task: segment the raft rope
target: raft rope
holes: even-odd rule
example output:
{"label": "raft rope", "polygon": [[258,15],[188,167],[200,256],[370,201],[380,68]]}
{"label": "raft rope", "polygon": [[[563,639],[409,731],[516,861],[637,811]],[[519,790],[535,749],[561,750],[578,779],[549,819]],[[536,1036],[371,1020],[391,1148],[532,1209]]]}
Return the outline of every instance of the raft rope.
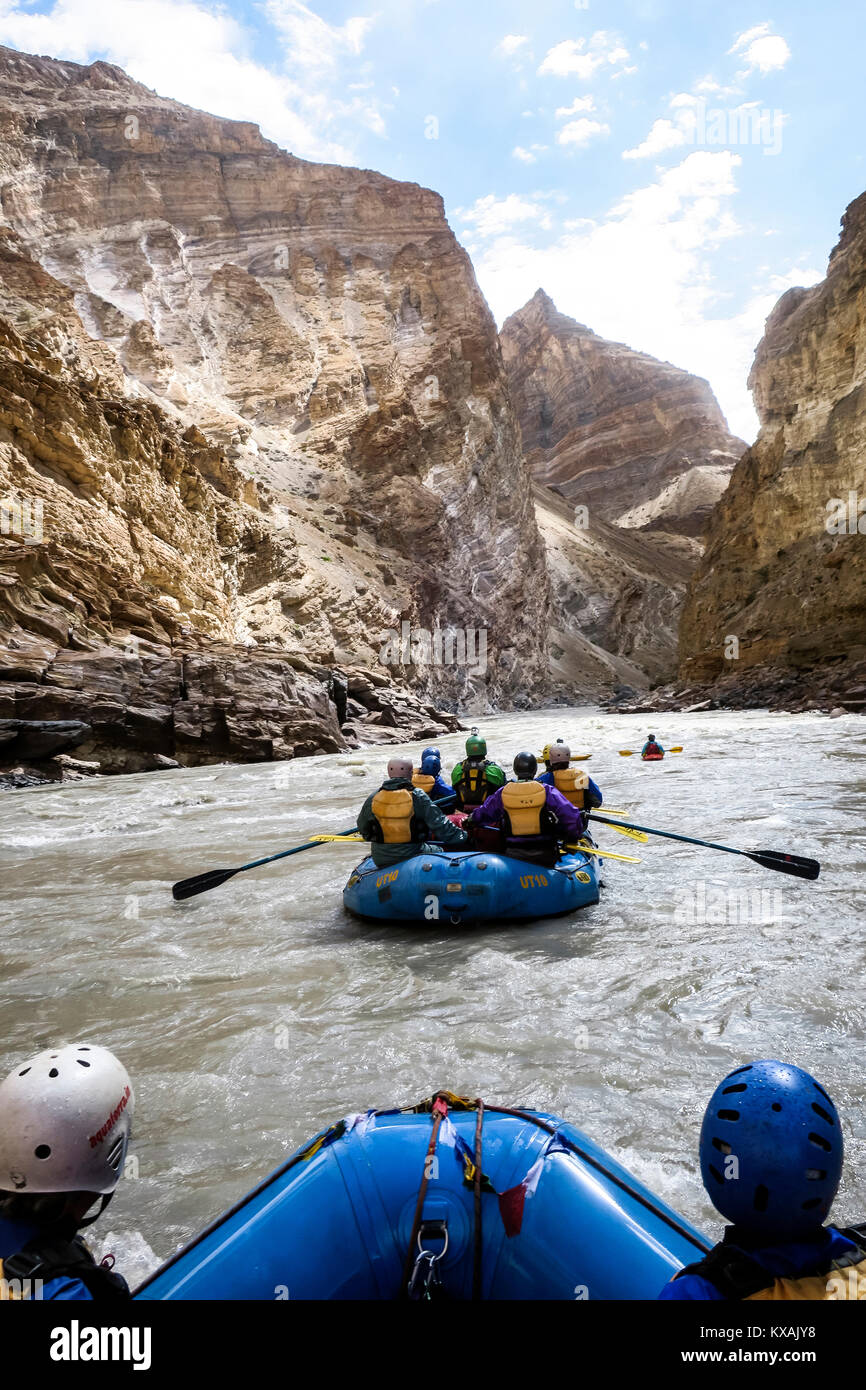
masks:
{"label": "raft rope", "polygon": [[[430,1253],[419,1247],[420,1251],[416,1259],[415,1251],[422,1225],[424,1202],[431,1173],[435,1159],[439,1131],[442,1120],[447,1116],[448,1103],[444,1096],[437,1095],[433,1098],[431,1112],[435,1118],[424,1162],[424,1166],[415,1209],[411,1233],[403,1270],[402,1286],[407,1297],[417,1281],[416,1275],[421,1264]],[[429,1272],[431,1279],[435,1271],[435,1262],[430,1259]],[[426,1286],[429,1289],[429,1279]]]}
{"label": "raft rope", "polygon": [[[558,1139],[566,1148],[678,1233],[706,1254],[713,1247],[705,1239],[686,1227],[671,1214],[607,1167],[603,1162],[584,1150],[557,1127],[531,1111],[487,1104],[486,1109],[488,1113],[509,1115],[531,1123]],[[421,1113],[432,1108],[436,1101],[443,1099],[455,1110],[473,1110],[479,1105],[479,1101],[444,1091],[417,1104],[374,1112],[375,1114],[412,1113]],[[474,1176],[476,1181],[483,1181],[477,1171]]]}

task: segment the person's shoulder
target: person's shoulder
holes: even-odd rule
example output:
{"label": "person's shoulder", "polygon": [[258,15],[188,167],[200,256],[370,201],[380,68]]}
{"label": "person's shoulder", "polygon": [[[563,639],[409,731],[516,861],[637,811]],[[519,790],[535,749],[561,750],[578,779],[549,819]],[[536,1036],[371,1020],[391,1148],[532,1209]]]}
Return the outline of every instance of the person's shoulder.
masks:
{"label": "person's shoulder", "polygon": [[42,1292],[42,1298],[47,1301],[92,1301],[92,1296],[84,1283],[80,1279],[62,1276],[49,1280],[44,1286]]}
{"label": "person's shoulder", "polygon": [[658,1301],[705,1301],[709,1300],[722,1301],[723,1297],[713,1284],[696,1273],[688,1273],[672,1279],[669,1283],[665,1285],[657,1297]]}

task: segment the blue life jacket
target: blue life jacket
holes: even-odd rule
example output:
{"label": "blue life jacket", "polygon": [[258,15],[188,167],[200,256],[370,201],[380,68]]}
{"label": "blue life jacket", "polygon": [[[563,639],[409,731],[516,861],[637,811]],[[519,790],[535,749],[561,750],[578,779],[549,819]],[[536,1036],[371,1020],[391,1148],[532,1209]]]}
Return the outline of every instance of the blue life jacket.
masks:
{"label": "blue life jacket", "polygon": [[724,1239],[700,1261],[686,1267],[667,1284],[658,1296],[662,1300],[752,1301],[757,1300],[846,1300],[866,1294],[866,1227],[854,1227],[842,1230],[832,1227],[821,1228],[812,1240],[803,1239],[771,1246],[758,1243],[739,1227],[726,1227]]}
{"label": "blue life jacket", "polygon": [[0,1281],[0,1300],[37,1299],[49,1301],[128,1300],[130,1295],[126,1280],[106,1267],[96,1264],[80,1235],[54,1227],[45,1227],[33,1222],[22,1222],[0,1217]]}

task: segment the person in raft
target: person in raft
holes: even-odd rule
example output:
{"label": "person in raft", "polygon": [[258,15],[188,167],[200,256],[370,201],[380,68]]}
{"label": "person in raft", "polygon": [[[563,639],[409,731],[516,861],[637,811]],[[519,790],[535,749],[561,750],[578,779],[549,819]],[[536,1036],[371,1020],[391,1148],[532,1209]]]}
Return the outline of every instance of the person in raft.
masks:
{"label": "person in raft", "polygon": [[[97,1264],[78,1232],[92,1224],[108,1206],[123,1172],[131,1130],[134,1096],[129,1076],[120,1061],[108,1050],[97,1045],[71,1044],[50,1049],[15,1067],[0,1087],[0,1300],[125,1301],[131,1296],[125,1280],[104,1263]],[[96,1202],[100,1204],[95,1214],[87,1215]]]}
{"label": "person in raft", "polygon": [[703,1182],[716,1209],[733,1224],[726,1227],[723,1240],[700,1261],[681,1270],[658,1295],[662,1300],[809,1300],[828,1301],[866,1298],[866,1225],[841,1229],[825,1223],[841,1180],[843,1144],[839,1115],[828,1093],[810,1074],[794,1065],[766,1059],[736,1069],[719,1084],[707,1108],[700,1135],[700,1163]]}
{"label": "person in raft", "polygon": [[487,759],[487,742],[478,732],[477,728],[473,727],[465,745],[466,757],[452,769],[451,779],[459,810],[470,810],[481,805],[484,800],[506,783],[506,775],[502,767],[494,761]]}
{"label": "person in raft", "polygon": [[560,741],[546,746],[545,750],[547,771],[537,778],[542,785],[554,786],[571,804],[582,810],[588,810],[600,807],[603,801],[602,793],[596,783],[584,771],[570,768],[571,755],[569,746]]}
{"label": "person in raft", "polygon": [[653,733],[649,733],[646,741],[641,751],[641,757],[645,757],[649,755],[655,756],[664,754],[664,748],[656,741]]}
{"label": "person in raft", "polygon": [[506,784],[491,795],[470,815],[469,824],[473,829],[494,826],[505,834],[505,853],[513,857],[552,866],[557,861],[559,841],[577,842],[585,831],[586,821],[585,815],[551,784],[543,785],[536,777],[538,766],[536,757],[530,752],[522,751],[514,758],[513,769],[517,780]]}
{"label": "person in raft", "polygon": [[423,790],[434,803],[439,804],[440,808],[447,813],[454,809],[456,797],[453,787],[441,776],[441,751],[435,747],[428,747],[422,751],[420,770],[413,773],[413,785]]}
{"label": "person in raft", "polygon": [[387,764],[388,776],[380,788],[367,798],[358,817],[357,826],[362,837],[371,842],[371,855],[377,867],[386,867],[423,853],[437,853],[437,846],[427,843],[428,838],[448,847],[466,846],[466,834],[449,820],[421,788],[413,786],[413,764],[409,759],[393,758]]}

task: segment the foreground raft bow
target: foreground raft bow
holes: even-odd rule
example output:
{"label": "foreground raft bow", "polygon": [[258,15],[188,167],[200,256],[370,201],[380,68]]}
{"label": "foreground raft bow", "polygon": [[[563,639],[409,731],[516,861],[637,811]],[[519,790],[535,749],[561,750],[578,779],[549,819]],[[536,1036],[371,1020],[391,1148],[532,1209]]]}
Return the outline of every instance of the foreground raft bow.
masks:
{"label": "foreground raft bow", "polygon": [[710,1243],[577,1129],[554,1116],[494,1106],[441,1091],[416,1106],[351,1115],[319,1134],[145,1281],[134,1296],[141,1300],[393,1300],[434,1298],[498,1300],[653,1299],[679,1268],[704,1256]]}

